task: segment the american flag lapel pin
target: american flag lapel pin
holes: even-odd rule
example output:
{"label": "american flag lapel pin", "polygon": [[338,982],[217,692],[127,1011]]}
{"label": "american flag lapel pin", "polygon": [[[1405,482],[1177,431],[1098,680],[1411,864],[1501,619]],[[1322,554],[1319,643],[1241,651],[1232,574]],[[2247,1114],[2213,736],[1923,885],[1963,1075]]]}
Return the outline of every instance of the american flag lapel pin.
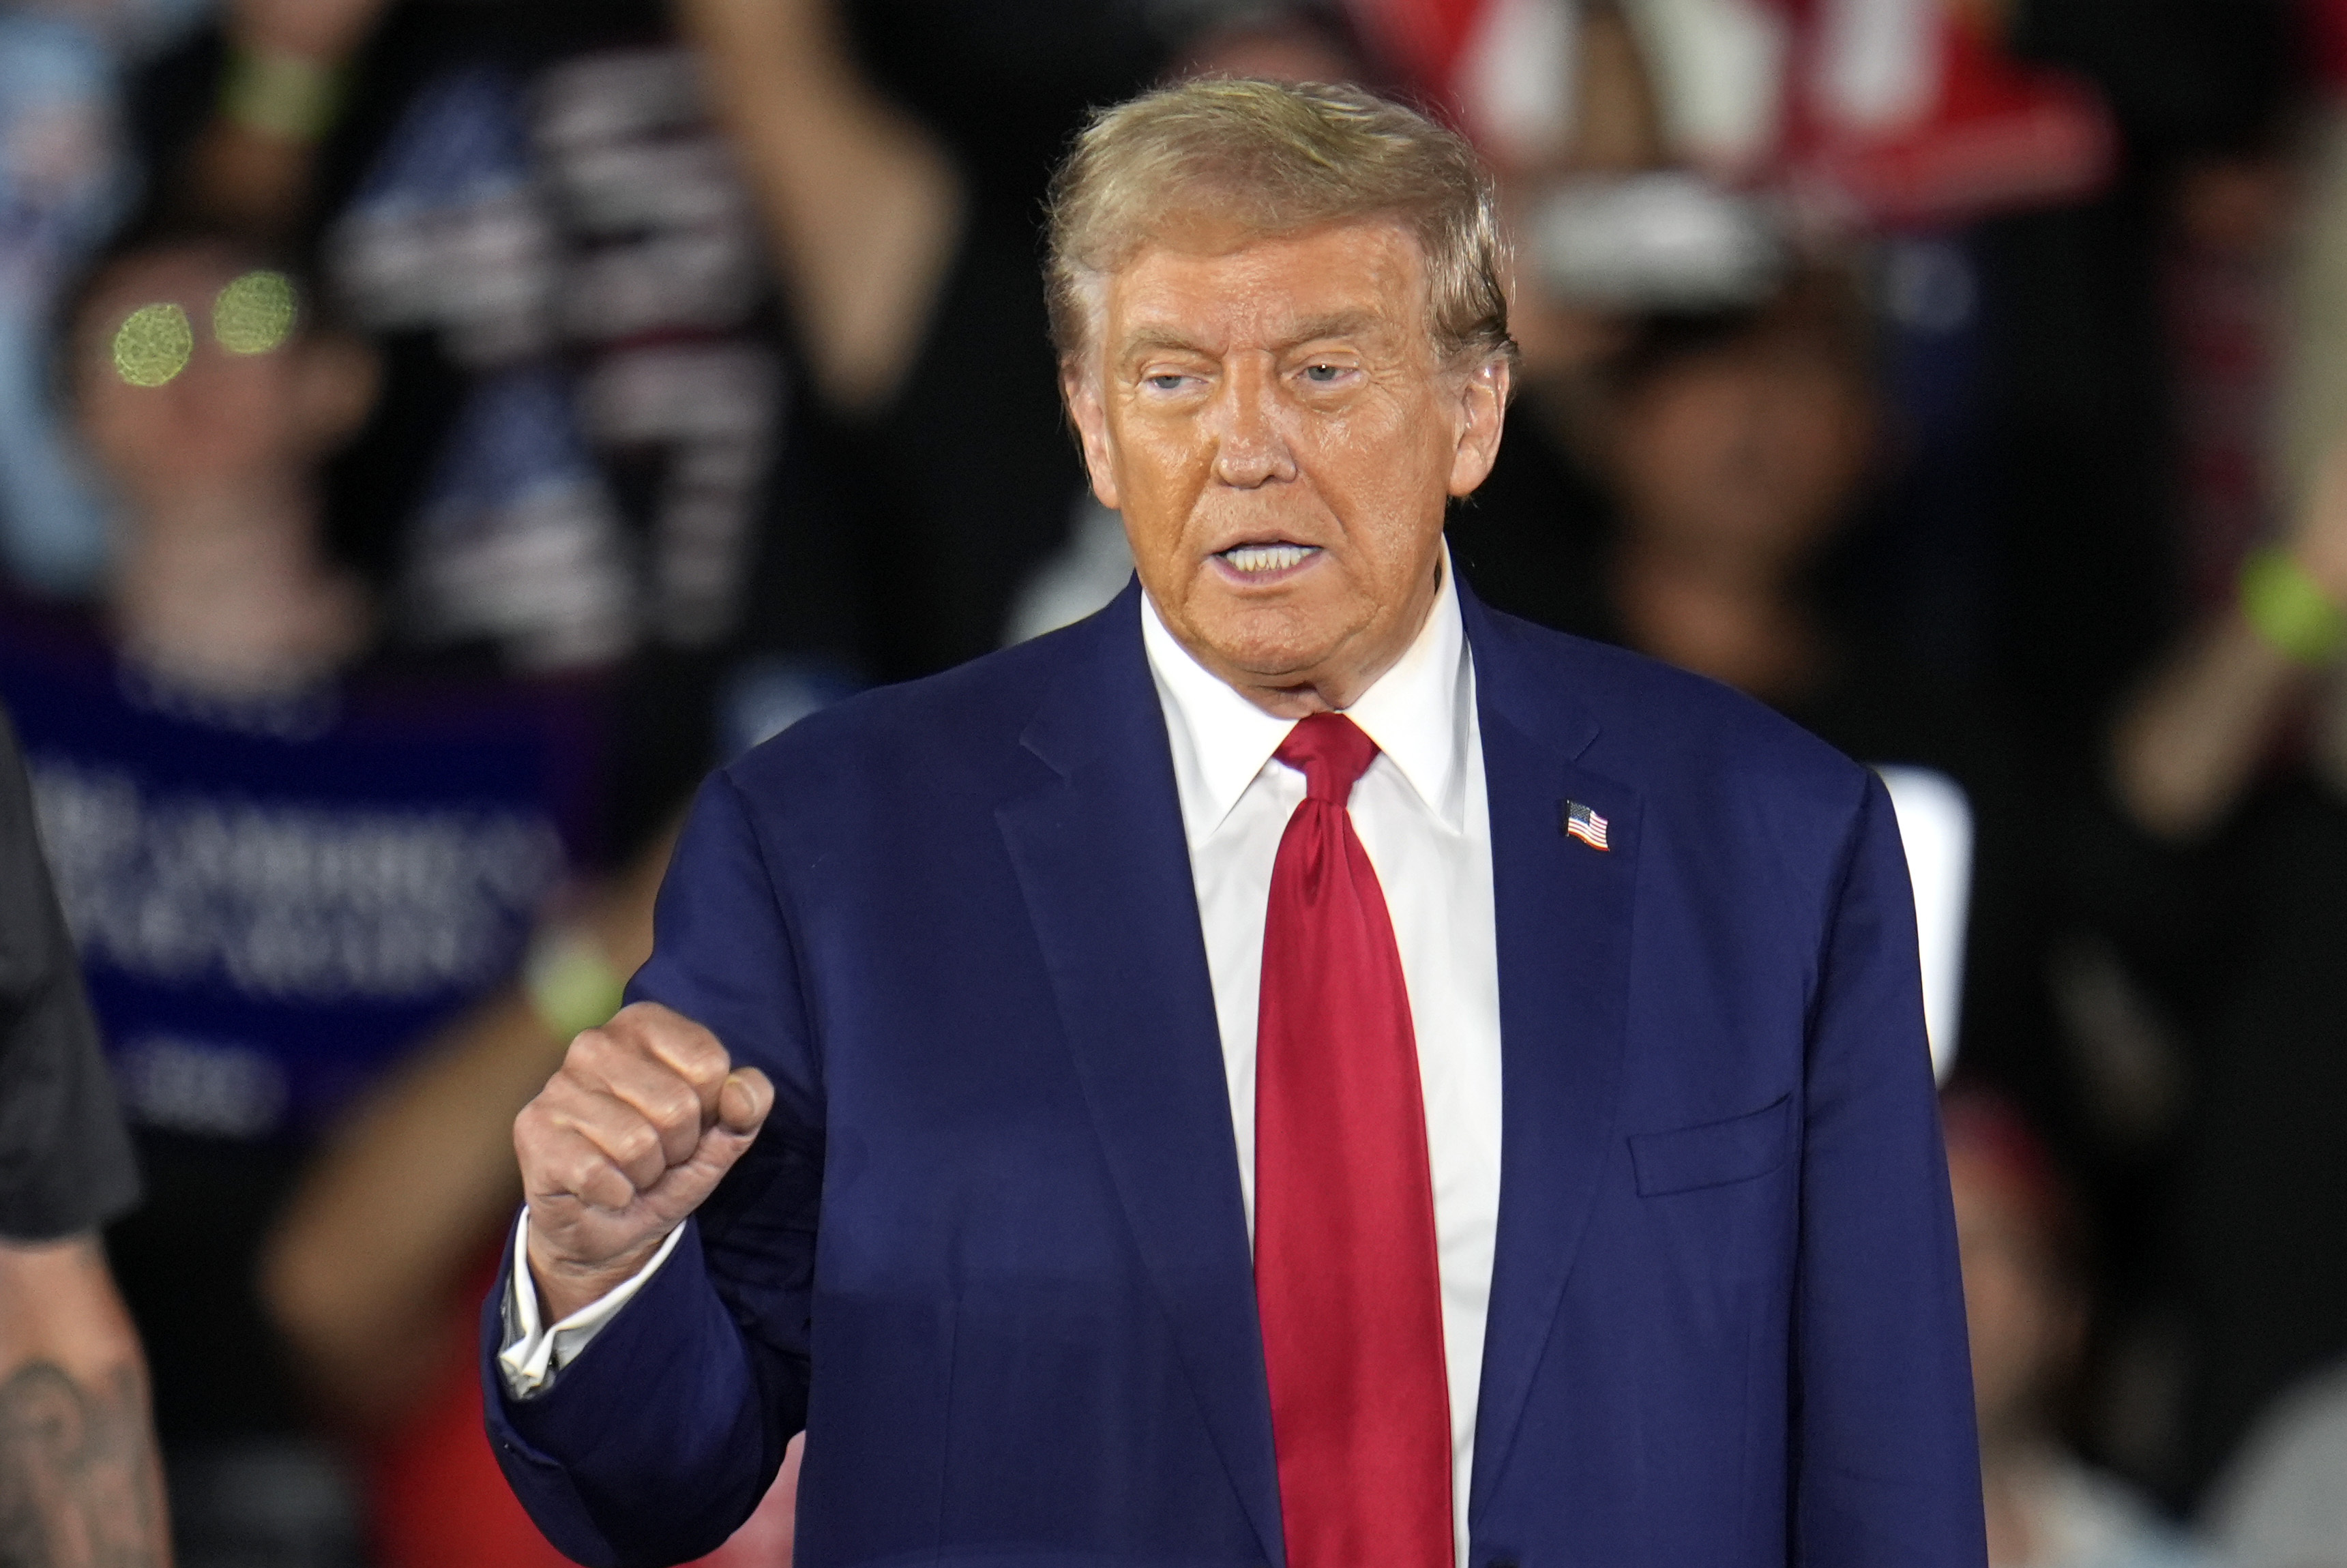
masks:
{"label": "american flag lapel pin", "polygon": [[1563,832],[1566,836],[1577,838],[1598,851],[1609,851],[1607,818],[1583,803],[1568,800],[1564,804]]}

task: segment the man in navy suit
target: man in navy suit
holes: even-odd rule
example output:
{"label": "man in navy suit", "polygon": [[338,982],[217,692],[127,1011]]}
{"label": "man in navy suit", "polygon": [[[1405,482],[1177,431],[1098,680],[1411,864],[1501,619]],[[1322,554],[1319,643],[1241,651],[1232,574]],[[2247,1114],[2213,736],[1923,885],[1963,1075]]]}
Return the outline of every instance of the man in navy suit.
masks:
{"label": "man in navy suit", "polygon": [[1961,1296],[1902,856],[1884,789],[1860,768],[1724,688],[1483,610],[1450,571],[1441,523],[1497,452],[1512,365],[1491,190],[1464,143],[1414,114],[1355,90],[1219,81],[1170,88],[1103,113],[1081,138],[1055,190],[1051,284],[1068,402],[1100,500],[1124,515],[1138,581],[1093,619],[931,680],[865,696],[808,720],[711,779],[661,894],[656,949],[611,1025],[585,1033],[516,1129],[528,1202],[484,1333],[491,1436],[514,1488],[554,1542],[585,1563],[669,1563],[710,1550],[752,1511],[801,1427],[800,1563],[1286,1564],[1289,1568],[1978,1568],[1984,1559]]}

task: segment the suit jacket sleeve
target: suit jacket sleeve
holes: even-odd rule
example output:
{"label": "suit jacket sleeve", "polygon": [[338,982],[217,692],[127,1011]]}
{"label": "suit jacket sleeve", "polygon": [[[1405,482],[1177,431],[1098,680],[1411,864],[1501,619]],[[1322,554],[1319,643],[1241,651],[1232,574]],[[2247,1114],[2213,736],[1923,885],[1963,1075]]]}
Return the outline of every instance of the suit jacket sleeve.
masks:
{"label": "suit jacket sleeve", "polygon": [[1824,940],[1811,1015],[1795,1330],[1793,1562],[1799,1568],[1980,1568],[1985,1558],[1966,1328],[1947,1174],[1922,1021],[1911,897],[1896,821],[1882,784],[1870,775]]}
{"label": "suit jacket sleeve", "polygon": [[777,1472],[786,1441],[804,1423],[807,1388],[808,1329],[824,1126],[818,1064],[798,979],[795,948],[743,792],[723,773],[702,789],[657,902],[655,953],[629,987],[630,1000],[655,999],[712,1029],[737,1063],[760,1066],[776,1083],[776,1103],[757,1141],[693,1217],[671,1257],[543,1395],[525,1401],[508,1398],[495,1365],[509,1276],[503,1275],[484,1310],[482,1366],[490,1439],[515,1492],[552,1543],[579,1562],[598,1567],[677,1563],[712,1551],[751,1513]]}

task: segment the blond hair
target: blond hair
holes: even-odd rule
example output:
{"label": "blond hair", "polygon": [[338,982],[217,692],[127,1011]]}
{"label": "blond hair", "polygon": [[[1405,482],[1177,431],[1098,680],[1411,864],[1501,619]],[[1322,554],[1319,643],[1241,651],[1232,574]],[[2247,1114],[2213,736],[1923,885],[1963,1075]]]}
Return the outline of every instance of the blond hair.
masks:
{"label": "blond hair", "polygon": [[1204,210],[1254,236],[1279,236],[1338,222],[1391,218],[1417,238],[1428,270],[1430,335],[1443,361],[1513,354],[1502,276],[1508,261],[1491,178],[1466,139],[1415,111],[1356,87],[1211,77],[1169,87],[1095,113],[1054,175],[1049,200],[1047,291],[1051,336],[1065,366],[1086,348],[1103,280],[1170,222]]}

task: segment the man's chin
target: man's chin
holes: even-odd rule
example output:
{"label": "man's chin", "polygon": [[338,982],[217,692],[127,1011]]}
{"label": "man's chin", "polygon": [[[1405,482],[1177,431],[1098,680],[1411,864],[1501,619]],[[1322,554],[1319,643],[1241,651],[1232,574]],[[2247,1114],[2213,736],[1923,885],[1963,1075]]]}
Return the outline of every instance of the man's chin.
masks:
{"label": "man's chin", "polygon": [[1307,624],[1298,625],[1296,617],[1237,617],[1237,622],[1207,623],[1201,635],[1218,674],[1260,690],[1283,690],[1308,684],[1327,667],[1345,640]]}
{"label": "man's chin", "polygon": [[1168,627],[1192,653],[1226,681],[1257,686],[1284,687],[1307,682],[1357,633],[1342,595],[1327,591],[1337,582],[1333,574],[1321,573],[1276,590],[1230,591],[1210,563],[1183,584],[1188,592],[1177,605],[1153,595]]}

